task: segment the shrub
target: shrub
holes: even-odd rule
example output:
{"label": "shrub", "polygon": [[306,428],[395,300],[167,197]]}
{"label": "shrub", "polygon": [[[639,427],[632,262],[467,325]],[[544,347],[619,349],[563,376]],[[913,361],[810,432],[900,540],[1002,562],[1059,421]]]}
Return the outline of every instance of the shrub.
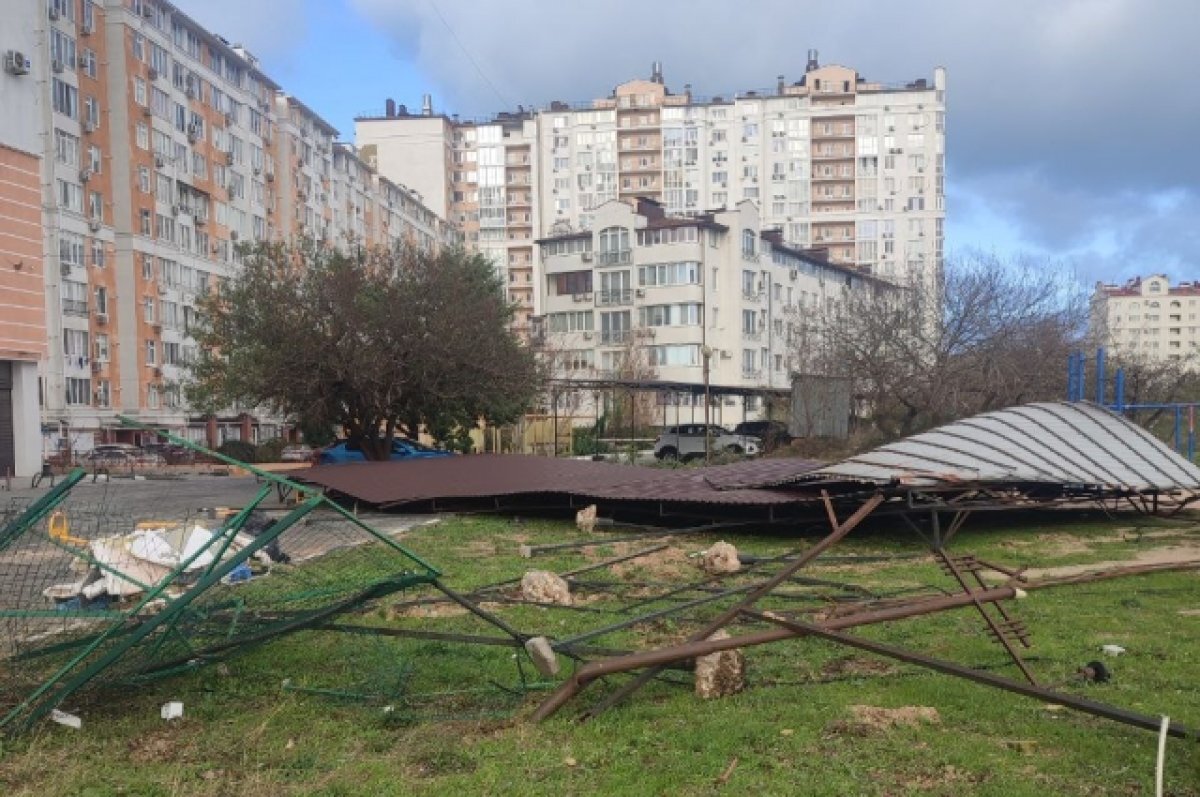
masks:
{"label": "shrub", "polygon": [[257,461],[257,450],[255,445],[249,442],[240,440],[230,440],[221,444],[216,450],[225,456],[247,463],[253,463]]}
{"label": "shrub", "polygon": [[254,461],[262,463],[272,463],[281,461],[282,451],[287,443],[281,438],[274,438],[263,442],[257,447]]}

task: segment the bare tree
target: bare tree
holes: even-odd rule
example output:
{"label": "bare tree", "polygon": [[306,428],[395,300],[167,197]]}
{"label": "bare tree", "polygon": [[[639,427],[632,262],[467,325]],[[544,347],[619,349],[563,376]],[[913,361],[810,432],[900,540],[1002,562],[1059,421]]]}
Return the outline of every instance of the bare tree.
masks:
{"label": "bare tree", "polygon": [[870,288],[827,298],[825,306],[802,308],[792,321],[794,360],[801,372],[851,377],[858,406],[878,437],[889,439],[908,435],[950,420],[1014,404],[1062,397],[1065,393],[1067,355],[1080,345],[1088,311],[1082,289],[1068,272],[1027,262],[1005,262],[993,256],[975,254],[947,266],[943,280],[916,280],[897,286],[875,281]]}
{"label": "bare tree", "polygon": [[285,416],[341,425],[369,459],[388,459],[396,433],[415,435],[424,427],[437,439],[451,440],[480,421],[506,422],[520,415],[540,386],[533,355],[516,340],[508,326],[512,315],[490,261],[456,248],[431,252],[405,244],[389,249],[338,251],[309,240],[290,244],[258,244],[244,250],[244,265],[221,289],[203,300],[199,361],[193,366],[188,398],[200,406],[220,406],[235,402],[265,406]]}

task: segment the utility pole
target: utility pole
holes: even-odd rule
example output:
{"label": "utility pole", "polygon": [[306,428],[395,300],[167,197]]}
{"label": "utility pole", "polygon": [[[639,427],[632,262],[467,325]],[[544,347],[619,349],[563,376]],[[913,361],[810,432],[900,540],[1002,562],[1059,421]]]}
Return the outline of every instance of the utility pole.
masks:
{"label": "utility pole", "polygon": [[710,361],[713,351],[708,345],[704,345],[701,350],[703,358],[703,370],[705,405],[705,461],[706,465],[710,463],[711,459],[710,395]]}

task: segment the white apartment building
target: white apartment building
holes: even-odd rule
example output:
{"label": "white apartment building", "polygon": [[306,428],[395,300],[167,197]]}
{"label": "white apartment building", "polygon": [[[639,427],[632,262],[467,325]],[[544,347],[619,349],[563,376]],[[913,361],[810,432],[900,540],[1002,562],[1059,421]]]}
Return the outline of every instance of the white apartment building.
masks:
{"label": "white apartment building", "polygon": [[1200,281],[1181,282],[1173,287],[1166,275],[1160,274],[1134,278],[1121,285],[1098,283],[1091,301],[1091,332],[1096,343],[1116,354],[1151,361],[1171,359],[1188,359],[1194,364],[1200,361]]}
{"label": "white apartment building", "polygon": [[579,381],[586,403],[587,382],[594,380],[656,381],[703,385],[706,352],[709,358],[709,384],[723,387],[790,390],[799,320],[803,314],[834,307],[852,292],[880,289],[885,283],[858,270],[786,245],[776,231],[760,232],[761,217],[754,202],[745,199],[733,209],[694,216],[672,216],[655,200],[637,199],[636,205],[612,199],[595,209],[593,230],[563,231],[538,240],[543,273],[539,287],[545,314],[535,318],[533,337],[550,361],[553,377],[563,385]]}
{"label": "white apartment building", "polygon": [[634,80],[615,87],[611,96],[579,104],[556,102],[538,111],[522,109],[480,121],[435,114],[428,95],[419,114],[390,102],[383,116],[356,119],[355,141],[381,173],[416,190],[463,227],[467,242],[493,254],[499,267],[509,269],[510,298],[519,305],[518,326],[525,326],[545,310],[529,261],[529,237],[542,238],[562,222],[577,230],[595,229],[598,209],[611,199],[656,198],[670,215],[698,215],[710,210],[732,209],[748,199],[759,206],[763,228],[779,228],[785,241],[796,248],[825,248],[831,261],[892,280],[939,275],[943,258],[945,151],[945,69],[935,69],[933,77],[895,86],[869,82],[850,67],[820,65],[811,50],[803,77],[789,84],[781,75],[773,88],[712,97],[669,92],[657,63],[649,80]]}

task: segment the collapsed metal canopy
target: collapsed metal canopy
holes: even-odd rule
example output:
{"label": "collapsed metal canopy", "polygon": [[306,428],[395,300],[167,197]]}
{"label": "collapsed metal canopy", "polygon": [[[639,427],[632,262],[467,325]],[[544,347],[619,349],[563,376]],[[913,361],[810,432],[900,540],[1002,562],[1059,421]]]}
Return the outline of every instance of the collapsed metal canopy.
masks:
{"label": "collapsed metal canopy", "polygon": [[884,485],[901,484],[910,487],[943,487],[966,483],[1080,485],[1139,492],[1200,490],[1200,470],[1146,431],[1125,418],[1089,402],[1049,402],[1017,406],[964,419],[883,446],[821,469],[770,484],[783,485],[831,479]]}

